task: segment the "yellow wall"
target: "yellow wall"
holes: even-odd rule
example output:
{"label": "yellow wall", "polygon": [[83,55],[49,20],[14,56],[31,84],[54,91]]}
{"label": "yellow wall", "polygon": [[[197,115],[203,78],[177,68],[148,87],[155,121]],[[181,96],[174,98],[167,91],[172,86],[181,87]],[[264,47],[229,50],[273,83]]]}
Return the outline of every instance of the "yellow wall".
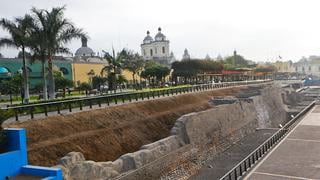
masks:
{"label": "yellow wall", "polygon": [[[101,70],[108,64],[100,63],[91,63],[77,62],[72,64],[73,72],[73,81],[77,83],[77,81],[84,82],[90,82],[88,74],[91,70],[91,69],[96,73],[94,74],[100,76]],[[132,82],[132,74],[130,71],[126,70],[122,70],[122,75],[129,81],[127,82]],[[140,79],[138,75],[136,73],[135,78],[135,79],[139,81]]]}
{"label": "yellow wall", "polygon": [[101,71],[106,65],[107,64],[97,63],[73,63],[73,67],[72,65],[73,71],[73,81],[77,83],[78,81],[83,82],[89,82],[89,78],[88,74],[92,69],[95,73],[95,75],[100,75]]}
{"label": "yellow wall", "polygon": [[286,61],[278,61],[272,64],[277,68],[278,73],[279,72],[294,72],[294,69],[292,65],[292,62]]}
{"label": "yellow wall", "polygon": [[[122,71],[122,75],[129,81],[127,82],[132,82],[133,80],[132,76],[132,72],[129,71],[125,69],[123,70]],[[139,81],[140,79],[139,75],[137,74],[135,74],[135,80]]]}

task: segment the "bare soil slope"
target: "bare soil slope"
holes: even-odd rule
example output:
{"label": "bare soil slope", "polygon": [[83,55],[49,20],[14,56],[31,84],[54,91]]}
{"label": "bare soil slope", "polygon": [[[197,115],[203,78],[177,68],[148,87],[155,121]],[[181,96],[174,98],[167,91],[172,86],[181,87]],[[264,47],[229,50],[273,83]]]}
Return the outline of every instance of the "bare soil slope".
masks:
{"label": "bare soil slope", "polygon": [[66,115],[56,116],[49,117],[45,119],[20,123],[9,126],[12,127],[22,127],[27,129],[28,147],[28,157],[31,164],[50,166],[57,164],[57,160],[69,152],[74,151],[82,152],[86,159],[90,159],[96,161],[103,161],[114,160],[125,153],[137,151],[142,145],[147,144],[168,136],[173,125],[177,118],[184,114],[197,111],[201,111],[210,108],[208,101],[214,96],[233,95],[240,91],[245,91],[246,88],[234,88],[195,93],[191,94],[185,94],[173,97],[168,97],[154,100],[138,102],[100,109]]}

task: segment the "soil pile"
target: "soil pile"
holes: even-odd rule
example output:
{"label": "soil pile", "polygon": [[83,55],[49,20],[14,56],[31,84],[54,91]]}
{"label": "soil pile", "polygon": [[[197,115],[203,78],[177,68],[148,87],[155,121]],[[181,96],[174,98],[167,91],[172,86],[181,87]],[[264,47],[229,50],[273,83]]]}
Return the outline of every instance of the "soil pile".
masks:
{"label": "soil pile", "polygon": [[29,121],[8,126],[10,127],[22,127],[27,129],[28,155],[30,164],[37,165],[52,166],[57,164],[57,160],[67,154],[68,152],[75,151],[83,153],[86,159],[97,161],[105,161],[114,160],[125,153],[137,151],[141,146],[158,140],[168,136],[176,120],[181,116],[188,113],[200,111],[207,109],[211,107],[208,102],[213,96],[229,96],[247,90],[242,86],[241,88],[233,88],[187,94],[153,100],[138,102],[77,113],[66,115],[52,116],[45,119]]}

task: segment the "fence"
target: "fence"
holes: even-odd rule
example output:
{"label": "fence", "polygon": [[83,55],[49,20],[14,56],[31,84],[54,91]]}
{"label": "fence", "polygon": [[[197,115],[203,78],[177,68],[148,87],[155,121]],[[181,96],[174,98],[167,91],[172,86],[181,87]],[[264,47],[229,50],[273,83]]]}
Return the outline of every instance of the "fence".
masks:
{"label": "fence", "polygon": [[140,92],[134,92],[118,94],[99,96],[68,100],[58,101],[55,102],[41,103],[9,107],[6,108],[6,110],[13,110],[14,112],[15,120],[18,121],[20,114],[29,114],[31,119],[33,119],[35,114],[40,113],[44,113],[47,117],[49,112],[56,111],[59,115],[62,110],[68,109],[71,113],[73,108],[78,108],[82,111],[84,106],[89,106],[90,110],[95,104],[101,107],[102,104],[107,104],[108,107],[112,103],[117,104],[120,102],[124,103],[129,102],[143,100],[153,98],[153,99],[172,95],[176,95],[184,93],[204,91],[209,90],[228,87],[254,84],[258,84],[270,82],[273,80],[256,80],[254,81],[245,81],[229,82],[210,84],[206,84],[196,85],[188,87],[182,87],[170,89],[153,90]]}
{"label": "fence", "polygon": [[299,113],[281,128],[272,136],[268,139],[251,153],[227,173],[222,177],[221,176],[220,180],[236,180],[242,177],[250,170],[253,165],[254,165],[275,145],[294,127],[298,119],[299,119],[304,115],[315,105],[316,101],[314,101],[310,104]]}

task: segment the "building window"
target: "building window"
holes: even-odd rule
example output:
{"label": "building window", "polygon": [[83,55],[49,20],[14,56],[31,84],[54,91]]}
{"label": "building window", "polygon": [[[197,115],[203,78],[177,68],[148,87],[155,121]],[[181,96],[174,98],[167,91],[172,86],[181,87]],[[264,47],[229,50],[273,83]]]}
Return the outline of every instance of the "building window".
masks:
{"label": "building window", "polygon": [[320,70],[320,65],[318,68],[319,72]]}
{"label": "building window", "polygon": [[295,71],[298,72],[298,67],[295,67]]}
{"label": "building window", "polygon": [[11,71],[7,68],[2,66],[0,66],[0,74],[3,73],[9,73]]}
{"label": "building window", "polygon": [[61,67],[60,70],[63,74],[64,75],[68,75],[69,73],[68,69],[63,67]]}
{"label": "building window", "polygon": [[150,56],[153,56],[153,51],[154,50],[150,49]]}
{"label": "building window", "polygon": [[146,52],[145,49],[143,50],[144,56],[146,56]]}
{"label": "building window", "polygon": [[157,54],[157,48],[155,48],[155,54]]}
{"label": "building window", "polygon": [[162,53],[165,54],[165,47],[162,47]]}
{"label": "building window", "polygon": [[309,66],[309,71],[311,71],[311,66]]}
{"label": "building window", "polygon": [[303,73],[305,70],[305,68],[303,66],[302,69]]}

